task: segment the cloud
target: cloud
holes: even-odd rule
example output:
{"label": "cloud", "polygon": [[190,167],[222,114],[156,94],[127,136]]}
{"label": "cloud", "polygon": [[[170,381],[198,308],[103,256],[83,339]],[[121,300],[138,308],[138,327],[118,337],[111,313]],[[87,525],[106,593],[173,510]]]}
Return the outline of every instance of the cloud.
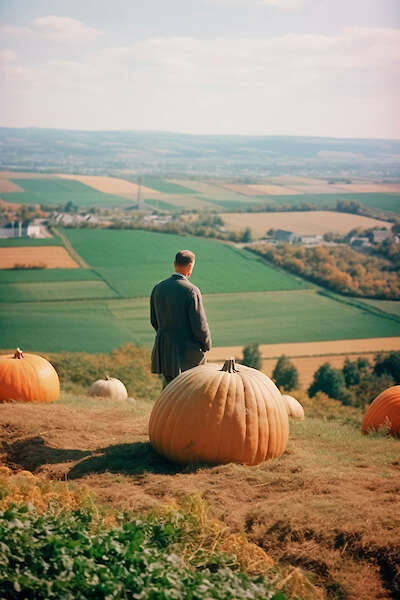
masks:
{"label": "cloud", "polygon": [[80,128],[142,128],[200,132],[241,133],[282,133],[287,134],[389,137],[400,136],[400,128],[397,117],[400,92],[400,29],[351,27],[343,29],[334,35],[310,34],[290,34],[268,37],[229,39],[224,38],[204,39],[196,37],[154,37],[123,46],[93,51],[75,60],[61,60],[57,57],[31,64],[28,71],[8,54],[9,63],[3,67],[8,83],[8,112],[10,121],[20,105],[21,116],[29,106],[32,124]]}
{"label": "cloud", "polygon": [[102,31],[88,26],[78,20],[67,17],[62,17],[54,15],[50,15],[34,19],[28,26],[18,27],[5,26],[0,28],[0,33],[3,39],[18,38],[20,39],[29,38],[60,42],[86,42],[95,40],[98,36],[102,35]]}
{"label": "cloud", "polygon": [[12,50],[8,49],[0,49],[0,64],[7,64],[11,63],[15,61],[17,57],[16,53]]}

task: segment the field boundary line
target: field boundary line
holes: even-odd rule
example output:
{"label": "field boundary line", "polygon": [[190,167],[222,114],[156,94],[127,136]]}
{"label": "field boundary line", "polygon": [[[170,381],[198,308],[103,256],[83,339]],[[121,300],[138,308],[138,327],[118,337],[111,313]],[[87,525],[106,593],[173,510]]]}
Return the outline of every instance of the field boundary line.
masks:
{"label": "field boundary line", "polygon": [[55,228],[53,229],[60,238],[66,250],[71,256],[79,265],[82,268],[92,270],[91,268],[74,249],[69,241],[63,233],[58,229]]}
{"label": "field boundary line", "polygon": [[330,291],[320,289],[316,292],[320,295],[328,297],[335,301],[345,304],[349,306],[353,306],[373,315],[400,323],[400,317],[392,313],[389,313],[377,307],[362,303],[362,298],[352,298],[342,297]]}

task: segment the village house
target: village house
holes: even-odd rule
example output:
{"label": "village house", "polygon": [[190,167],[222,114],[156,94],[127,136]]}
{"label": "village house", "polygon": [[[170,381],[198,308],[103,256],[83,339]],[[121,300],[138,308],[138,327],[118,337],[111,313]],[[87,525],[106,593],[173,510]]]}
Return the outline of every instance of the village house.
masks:
{"label": "village house", "polygon": [[384,241],[385,240],[393,238],[394,235],[392,231],[388,229],[383,229],[379,230],[374,230],[372,234],[373,236],[373,243],[378,244]]}
{"label": "village house", "polygon": [[293,243],[299,241],[300,237],[299,235],[293,232],[285,230],[280,229],[276,229],[274,233],[274,237],[276,241],[280,242]]}
{"label": "village house", "polygon": [[15,238],[22,237],[39,238],[44,237],[43,234],[42,227],[39,219],[35,219],[31,220],[20,221],[6,222],[0,222],[0,238]]}

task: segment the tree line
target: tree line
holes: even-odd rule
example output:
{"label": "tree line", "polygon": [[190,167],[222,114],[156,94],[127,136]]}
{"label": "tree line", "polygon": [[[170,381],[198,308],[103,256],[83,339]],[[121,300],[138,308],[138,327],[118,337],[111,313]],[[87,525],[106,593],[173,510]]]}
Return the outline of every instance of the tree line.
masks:
{"label": "tree line", "polygon": [[308,247],[292,244],[283,244],[273,245],[262,242],[253,244],[251,249],[276,265],[326,287],[336,292],[347,295],[380,299],[398,299],[400,295],[400,277],[398,267],[390,260],[379,256],[360,253],[347,246],[326,246]]}

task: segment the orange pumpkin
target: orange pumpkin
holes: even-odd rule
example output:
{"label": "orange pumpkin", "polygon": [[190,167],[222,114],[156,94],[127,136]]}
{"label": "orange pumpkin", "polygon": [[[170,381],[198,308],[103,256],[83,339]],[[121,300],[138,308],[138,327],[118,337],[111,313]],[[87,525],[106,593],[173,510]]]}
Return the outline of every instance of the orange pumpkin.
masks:
{"label": "orange pumpkin", "polygon": [[368,408],[364,416],[362,423],[362,432],[367,434],[370,431],[375,431],[382,427],[386,428],[390,434],[400,437],[400,385],[396,385],[388,388],[378,395]]}
{"label": "orange pumpkin", "polygon": [[278,389],[268,377],[259,371],[242,365],[236,366],[232,358],[223,365],[207,364],[196,367],[182,373],[165,387],[153,408],[150,419],[149,432],[151,443],[158,452],[174,462],[185,464],[196,462],[218,464],[234,462],[252,465],[259,464],[267,459],[281,456],[287,446],[289,426],[287,412]]}
{"label": "orange pumpkin", "polygon": [[34,403],[55,401],[59,397],[60,388],[58,375],[53,366],[45,359],[39,355],[29,354],[23,354],[19,348],[14,354],[0,356],[0,403],[12,401],[19,402],[30,402]]}

